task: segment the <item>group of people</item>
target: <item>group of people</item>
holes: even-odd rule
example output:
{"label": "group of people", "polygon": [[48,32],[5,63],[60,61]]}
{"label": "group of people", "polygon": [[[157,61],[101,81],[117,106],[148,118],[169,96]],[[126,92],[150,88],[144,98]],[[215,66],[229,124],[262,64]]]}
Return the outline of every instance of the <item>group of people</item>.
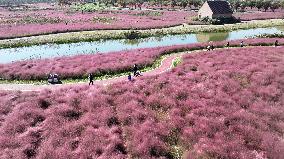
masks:
{"label": "group of people", "polygon": [[48,83],[53,84],[62,84],[62,82],[61,82],[58,74],[49,74],[48,77]]}
{"label": "group of people", "polygon": [[[133,70],[133,77],[137,77],[142,76],[141,72],[139,70],[137,65],[135,64],[134,64],[133,68],[132,72]],[[93,79],[94,81],[94,77],[93,73],[89,73],[88,77],[89,81],[89,85],[93,85],[94,84]],[[131,73],[128,74],[128,79],[129,81],[133,81],[133,79]]]}
{"label": "group of people", "polygon": [[[209,45],[207,47],[207,51],[214,50],[215,47],[214,46],[212,42],[209,42]],[[274,43],[275,48],[276,47],[280,45],[278,40],[277,39]],[[245,46],[244,41],[241,41],[239,46],[241,47],[241,48]],[[230,46],[230,42],[227,42],[225,46],[225,47],[229,48]]]}
{"label": "group of people", "polygon": [[215,48],[212,42],[210,41],[208,46],[207,47],[207,51],[208,51],[212,50],[212,52]]}
{"label": "group of people", "polygon": [[[137,65],[135,64],[134,64],[133,68],[132,72],[133,70],[133,76],[136,77],[142,76],[141,72],[139,70]],[[131,75],[131,73],[128,74],[128,79],[129,81],[133,81],[133,79]]]}
{"label": "group of people", "polygon": [[[48,79],[48,83],[53,84],[60,84],[62,83],[59,78],[59,75],[57,74],[49,74]],[[141,72],[139,70],[137,65],[135,64],[133,67],[133,77],[137,77],[142,76]],[[94,83],[94,77],[93,73],[89,73],[88,76],[89,81],[89,85],[93,85]],[[128,74],[128,79],[129,81],[133,81],[133,79],[131,73]]]}
{"label": "group of people", "polygon": [[[215,48],[212,42],[210,41],[208,46],[207,47],[207,51],[208,51],[212,50],[212,52]],[[225,47],[229,48],[230,46],[230,42],[227,42],[225,46]],[[240,47],[244,47],[244,41],[241,41],[240,46]]]}

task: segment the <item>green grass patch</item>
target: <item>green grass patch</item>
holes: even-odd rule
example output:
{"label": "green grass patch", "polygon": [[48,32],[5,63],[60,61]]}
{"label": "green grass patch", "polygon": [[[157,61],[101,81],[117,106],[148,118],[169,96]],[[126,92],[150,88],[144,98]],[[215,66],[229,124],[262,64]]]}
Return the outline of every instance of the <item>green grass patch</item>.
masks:
{"label": "green grass patch", "polygon": [[283,33],[279,33],[269,34],[263,34],[255,36],[253,37],[260,38],[284,38],[284,31]]}
{"label": "green grass patch", "polygon": [[172,64],[172,67],[177,67],[181,62],[182,64],[182,57],[179,57],[175,58]]}
{"label": "green grass patch", "polygon": [[82,4],[78,3],[70,7],[73,9],[77,11],[86,12],[92,12],[104,10],[108,7],[105,4],[101,3],[88,3]]}
{"label": "green grass patch", "polygon": [[92,21],[95,23],[102,23],[109,24],[116,20],[116,18],[114,17],[98,17],[96,16],[92,18]]}
{"label": "green grass patch", "polygon": [[163,12],[153,11],[143,11],[145,12],[141,12],[133,14],[133,15],[138,16],[147,16],[151,17],[156,16],[162,16],[163,14]]}
{"label": "green grass patch", "polygon": [[29,16],[24,16],[24,17],[20,19],[16,18],[7,19],[7,20],[0,21],[0,24],[30,24],[54,24],[63,22],[63,20],[59,17],[47,17],[35,16],[31,16],[27,15]]}

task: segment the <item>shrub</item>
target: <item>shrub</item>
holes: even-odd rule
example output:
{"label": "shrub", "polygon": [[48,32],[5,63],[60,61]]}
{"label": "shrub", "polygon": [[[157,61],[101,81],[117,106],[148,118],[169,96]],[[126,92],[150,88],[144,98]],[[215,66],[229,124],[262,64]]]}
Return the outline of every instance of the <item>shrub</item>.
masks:
{"label": "shrub", "polygon": [[140,32],[132,30],[133,31],[125,32],[124,35],[127,39],[137,39],[141,37],[141,36]]}
{"label": "shrub", "polygon": [[205,22],[209,24],[219,25],[228,24],[238,23],[241,22],[240,20],[235,18],[235,17],[228,18],[224,18],[220,17],[222,18],[210,19],[209,17],[205,17],[205,18],[200,19],[200,21]]}
{"label": "shrub", "polygon": [[93,22],[98,23],[104,23],[109,24],[113,22],[114,20],[115,22],[115,18],[113,17],[95,17],[97,16],[93,17]]}

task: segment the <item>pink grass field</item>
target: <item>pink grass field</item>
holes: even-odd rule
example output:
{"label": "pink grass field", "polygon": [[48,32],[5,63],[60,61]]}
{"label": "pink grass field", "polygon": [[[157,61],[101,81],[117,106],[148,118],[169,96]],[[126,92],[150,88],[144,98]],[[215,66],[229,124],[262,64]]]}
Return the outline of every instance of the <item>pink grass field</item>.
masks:
{"label": "pink grass field", "polygon": [[168,158],[181,157],[190,159],[199,158],[216,158],[249,159],[261,158],[282,159],[284,155],[284,82],[284,51],[282,47],[257,47],[253,48],[227,49],[188,55],[184,55],[182,64],[167,73],[150,77],[143,77],[133,82],[124,82],[102,87],[75,86],[57,91],[46,90],[39,92],[14,92],[0,91],[0,158],[6,159],[11,158],[145,158]]}
{"label": "pink grass field", "polygon": [[[33,80],[46,79],[48,74],[53,73],[59,74],[62,79],[73,78],[85,78],[87,74],[91,72],[97,75],[107,74],[111,74],[115,73],[120,72],[130,71],[134,64],[138,64],[140,68],[151,65],[157,58],[164,54],[174,51],[178,51],[205,48],[209,43],[202,43],[200,44],[177,45],[175,46],[161,47],[141,49],[108,53],[106,54],[81,55],[66,57],[62,57],[51,59],[31,60],[25,61],[21,61],[8,64],[0,64],[0,78],[11,80],[19,79],[22,80]],[[264,45],[273,44],[277,40],[278,40],[280,44],[284,44],[284,39],[265,39],[259,38],[261,39],[250,39],[244,40],[246,45]],[[219,47],[223,46],[227,43],[225,40],[221,42],[214,42],[214,45]],[[231,46],[238,46],[241,40],[231,41]]]}
{"label": "pink grass field", "polygon": [[[81,12],[68,13],[63,11],[57,10],[24,11],[7,11],[0,8],[0,39],[33,35],[47,34],[54,33],[73,31],[90,30],[103,30],[114,29],[141,29],[158,28],[174,26],[179,25],[183,23],[189,22],[194,15],[195,17],[196,12],[174,11],[159,11],[162,14],[157,16],[151,15],[147,16],[142,13],[154,12],[158,11],[106,11],[93,13],[86,13],[82,14]],[[110,21],[93,21],[93,17],[107,18]]]}
{"label": "pink grass field", "polygon": [[[68,12],[55,8],[51,9],[34,11],[30,10],[24,11],[9,11],[0,7],[0,39],[46,34],[68,32],[72,31],[93,30],[127,29],[140,29],[161,28],[179,25],[184,23],[193,24],[198,24],[198,22],[193,22],[192,18],[197,16],[197,13],[193,11],[137,11],[104,11],[92,13]],[[274,12],[255,12],[235,13],[234,16],[243,20],[252,20],[284,18],[284,12],[281,10]],[[93,17],[109,19],[105,21],[94,21]],[[161,13],[161,15],[146,15],[150,12],[155,13]]]}

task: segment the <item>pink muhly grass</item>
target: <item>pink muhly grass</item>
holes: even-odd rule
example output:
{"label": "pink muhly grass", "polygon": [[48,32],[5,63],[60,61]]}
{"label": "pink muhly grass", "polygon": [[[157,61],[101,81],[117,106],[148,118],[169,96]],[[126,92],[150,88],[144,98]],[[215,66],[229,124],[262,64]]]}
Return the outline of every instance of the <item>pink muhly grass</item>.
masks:
{"label": "pink muhly grass", "polygon": [[[79,55],[68,57],[60,57],[52,59],[32,60],[24,61],[20,61],[13,63],[0,65],[0,77],[8,80],[12,79],[29,80],[33,80],[46,79],[48,74],[53,73],[59,74],[62,79],[71,78],[87,78],[87,74],[91,72],[98,76],[106,74],[114,74],[112,73],[131,71],[132,66],[136,63],[139,67],[143,67],[151,65],[157,58],[164,54],[174,51],[190,50],[200,48],[204,48],[209,44],[205,43],[199,44],[178,45],[163,47],[149,48],[132,50],[126,51],[114,52],[106,54],[84,55]],[[279,40],[279,43],[284,43],[281,39],[249,39],[244,42],[250,45],[264,45],[273,44],[275,40]],[[246,61],[242,64],[248,66],[250,62],[244,56],[240,56],[237,54],[249,54],[249,52],[240,52],[230,56],[217,56],[228,59],[228,63],[235,64],[235,58],[239,58]],[[213,44],[217,47],[222,47],[227,42],[217,42]],[[231,46],[239,46],[240,40],[231,41]],[[222,65],[223,61],[219,59],[220,62],[213,62],[209,65],[215,66],[216,65]],[[226,50],[221,51],[212,51],[215,52],[226,52]],[[228,67],[232,67],[234,65],[228,65]],[[180,70],[181,75],[184,70]],[[193,65],[189,67],[192,69],[191,67],[196,67]],[[213,54],[208,56],[214,56]]]}
{"label": "pink muhly grass", "polygon": [[[283,158],[283,130],[284,126],[283,89],[283,48],[265,47],[229,49],[185,55],[181,64],[171,71],[162,74],[149,77],[143,77],[133,82],[123,82],[103,87],[74,86],[55,91],[51,90],[46,90],[39,92],[28,93],[0,91],[0,110],[3,110],[0,119],[0,158],[25,158],[29,157],[40,158],[53,158],[57,157],[76,158],[80,157],[87,158],[125,158],[129,156],[140,158],[168,158],[180,156],[187,158]],[[45,117],[42,122],[33,123],[37,116]],[[12,106],[10,110],[6,105]]]}
{"label": "pink muhly grass", "polygon": [[[0,38],[6,38],[26,36],[35,35],[66,32],[71,31],[94,30],[127,29],[141,29],[160,28],[174,26],[179,25],[188,21],[191,17],[196,15],[196,12],[174,11],[158,11],[162,14],[158,16],[152,16],[142,15],[143,13],[151,11],[105,11],[105,13],[90,13],[82,14],[78,12],[77,13],[67,14],[61,11],[53,10],[41,10],[43,11],[32,12],[34,11],[16,12],[9,12],[5,14],[4,13],[2,25],[0,31]],[[98,21],[93,21],[93,17],[106,18],[114,19],[106,23]],[[32,21],[29,21],[29,23],[24,23],[25,17],[36,19]],[[52,20],[55,19],[55,22],[44,20],[45,22],[40,23],[35,20],[41,21],[43,18]],[[4,11],[0,11],[1,14]],[[190,17],[186,19],[185,17]]]}

